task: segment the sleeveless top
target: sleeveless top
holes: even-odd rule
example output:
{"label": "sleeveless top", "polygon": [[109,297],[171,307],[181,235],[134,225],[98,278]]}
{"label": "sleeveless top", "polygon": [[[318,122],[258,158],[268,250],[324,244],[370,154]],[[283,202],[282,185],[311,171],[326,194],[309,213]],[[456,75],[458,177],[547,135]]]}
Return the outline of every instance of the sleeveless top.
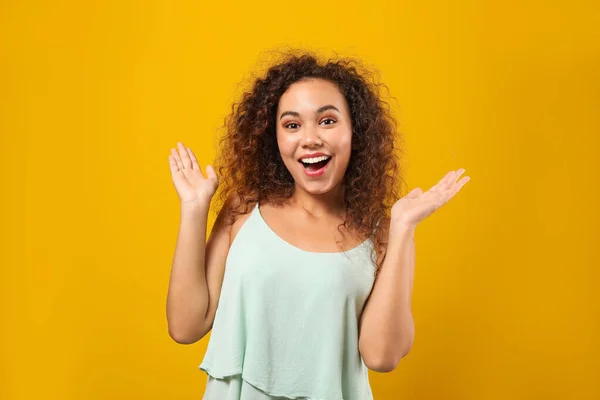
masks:
{"label": "sleeveless top", "polygon": [[220,297],[206,353],[199,367],[211,377],[221,379],[239,375],[243,380],[271,396],[320,400],[369,400],[373,398],[369,383],[368,370],[358,350],[358,325],[363,308],[374,284],[375,266],[370,256],[373,246],[371,238],[346,252],[312,252],[303,250],[285,241],[272,230],[263,218],[257,204],[236,235],[228,253]]}

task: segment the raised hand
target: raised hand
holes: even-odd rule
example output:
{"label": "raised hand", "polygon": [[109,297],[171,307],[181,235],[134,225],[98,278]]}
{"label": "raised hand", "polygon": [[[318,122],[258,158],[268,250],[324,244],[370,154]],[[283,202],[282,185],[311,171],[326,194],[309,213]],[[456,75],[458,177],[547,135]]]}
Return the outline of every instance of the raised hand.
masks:
{"label": "raised hand", "polygon": [[405,196],[399,199],[393,206],[391,210],[391,220],[414,228],[420,222],[450,200],[462,187],[465,183],[469,181],[470,177],[466,176],[458,181],[457,180],[466,170],[462,168],[456,171],[450,171],[435,185],[424,193],[421,188],[416,188],[411,191]]}
{"label": "raised hand", "polygon": [[169,162],[173,183],[183,205],[184,204],[209,204],[219,184],[217,175],[211,165],[207,165],[206,170],[207,179],[205,178],[194,154],[191,149],[187,148],[181,142],[177,142],[179,154],[175,148],[171,148],[171,155],[169,155]]}

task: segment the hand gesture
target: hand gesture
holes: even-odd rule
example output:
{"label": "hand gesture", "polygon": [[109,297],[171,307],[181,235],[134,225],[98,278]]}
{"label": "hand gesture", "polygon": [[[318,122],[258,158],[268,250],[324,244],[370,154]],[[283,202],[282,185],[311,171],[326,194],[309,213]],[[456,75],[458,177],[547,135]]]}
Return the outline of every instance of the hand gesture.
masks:
{"label": "hand gesture", "polygon": [[414,227],[425,218],[431,214],[447,202],[461,189],[464,184],[471,179],[467,175],[458,181],[457,180],[466,170],[462,168],[456,171],[451,171],[429,190],[424,192],[419,188],[415,188],[405,196],[401,198],[392,206],[391,213],[391,220]]}
{"label": "hand gesture", "polygon": [[179,141],[178,144],[179,154],[175,148],[171,148],[171,155],[169,155],[169,162],[173,183],[182,203],[189,204],[205,204],[209,203],[215,193],[219,183],[218,178],[212,166],[207,165],[206,170],[207,178],[205,178],[194,154],[191,149],[187,148]]}

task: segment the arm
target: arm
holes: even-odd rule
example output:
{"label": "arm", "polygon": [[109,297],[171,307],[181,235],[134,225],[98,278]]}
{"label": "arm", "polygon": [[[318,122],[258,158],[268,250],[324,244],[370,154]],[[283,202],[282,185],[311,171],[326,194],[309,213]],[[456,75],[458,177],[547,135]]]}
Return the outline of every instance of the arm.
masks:
{"label": "arm", "polygon": [[207,227],[207,220],[209,204],[182,206],[180,212],[180,222],[174,257],[171,270],[167,296],[166,309],[169,334],[177,343],[188,344],[197,341],[201,334],[201,328],[207,308],[209,298],[207,284],[205,276],[205,242]]}
{"label": "arm", "polygon": [[179,152],[173,147],[169,156],[170,170],[174,186],[181,201],[181,214],[179,232],[171,272],[167,296],[166,309],[169,335],[178,343],[189,344],[200,340],[211,328],[221,289],[224,274],[226,257],[229,250],[231,225],[227,224],[225,216],[232,201],[228,198],[214,225],[208,242],[206,242],[207,218],[211,200],[219,184],[217,174],[212,166],[207,164],[205,177],[191,148],[187,148],[182,142],[177,142]]}
{"label": "arm", "polygon": [[221,290],[225,267],[225,263],[230,243],[230,226],[225,221],[225,214],[230,202],[229,200],[218,215],[209,238],[206,242],[207,222],[209,204],[201,204],[188,207],[182,205],[180,227],[170,277],[166,306],[169,335],[177,342],[183,344],[190,344],[196,342],[204,337],[212,327]]}
{"label": "arm", "polygon": [[408,354],[414,340],[415,331],[413,315],[411,309],[412,291],[414,280],[415,254],[414,227],[392,223],[388,230],[389,238],[387,253],[369,298],[361,316],[359,344],[359,350],[367,366],[371,369],[378,372],[389,372],[395,369],[401,358]]}
{"label": "arm", "polygon": [[379,372],[391,372],[411,348],[414,338],[415,330],[411,307],[411,302],[415,260],[414,232],[418,223],[445,204],[470,180],[468,176],[458,179],[465,171],[464,167],[454,171],[450,171],[435,185],[424,193],[421,188],[415,188],[392,206],[389,228],[389,239],[386,256],[362,315],[360,325],[359,350],[369,368]]}

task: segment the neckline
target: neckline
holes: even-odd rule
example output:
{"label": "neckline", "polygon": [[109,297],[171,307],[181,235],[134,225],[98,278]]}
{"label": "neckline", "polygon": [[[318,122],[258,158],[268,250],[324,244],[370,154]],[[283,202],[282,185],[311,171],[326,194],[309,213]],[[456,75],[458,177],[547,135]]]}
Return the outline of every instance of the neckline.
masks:
{"label": "neckline", "polygon": [[263,217],[259,208],[259,205],[257,201],[254,211],[258,214],[258,218],[266,228],[276,239],[284,244],[289,247],[306,254],[319,255],[342,255],[347,253],[354,252],[367,245],[371,238],[368,238],[364,241],[358,245],[350,249],[344,251],[338,252],[317,252],[305,250],[298,247],[292,244],[285,240],[276,233],[269,225]]}

